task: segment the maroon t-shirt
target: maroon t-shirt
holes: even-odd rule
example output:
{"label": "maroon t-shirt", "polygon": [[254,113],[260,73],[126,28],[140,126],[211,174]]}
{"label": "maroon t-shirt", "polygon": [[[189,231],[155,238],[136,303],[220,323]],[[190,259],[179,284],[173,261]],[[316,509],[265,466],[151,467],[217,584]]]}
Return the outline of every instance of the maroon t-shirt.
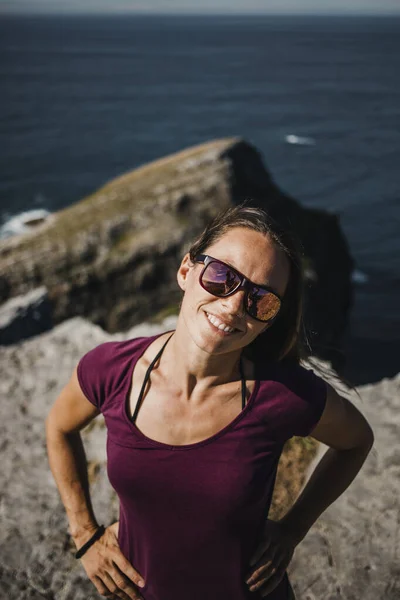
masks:
{"label": "maroon t-shirt", "polygon": [[[251,592],[245,580],[250,569],[249,561],[258,544],[263,521],[268,515],[278,462],[284,443],[294,435],[307,436],[320,419],[326,400],[326,384],[311,371],[299,366],[290,366],[276,362],[256,365],[256,385],[243,410],[231,423],[204,441],[178,446],[155,441],[143,434],[131,420],[129,414],[129,401],[132,373],[136,363],[146,349],[158,336],[102,343],[83,356],[78,365],[78,377],[83,393],[104,415],[107,431],[107,469],[109,480],[118,495],[120,503],[119,544],[122,552],[145,579],[146,585],[140,591],[146,600],[260,600],[260,592]],[[288,580],[287,575],[267,598],[271,600],[287,600]]]}

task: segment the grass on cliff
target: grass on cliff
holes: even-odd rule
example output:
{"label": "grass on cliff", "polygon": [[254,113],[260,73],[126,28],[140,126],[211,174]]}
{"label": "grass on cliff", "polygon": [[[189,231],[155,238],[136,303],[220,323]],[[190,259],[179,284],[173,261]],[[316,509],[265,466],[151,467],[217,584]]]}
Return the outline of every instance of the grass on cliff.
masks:
{"label": "grass on cliff", "polygon": [[[183,191],[197,181],[204,181],[210,166],[215,170],[217,156],[236,141],[236,138],[227,138],[206,143],[184,150],[144,165],[113,179],[84,199],[58,212],[45,224],[29,233],[7,239],[3,243],[2,253],[4,257],[10,253],[28,250],[34,252],[41,249],[49,254],[62,248],[73,251],[77,240],[81,235],[85,237],[91,230],[95,236],[104,223],[123,218],[134,220],[136,211],[152,205],[151,201],[171,194],[177,191]],[[121,243],[126,243],[126,239],[121,239]],[[95,245],[99,240],[93,239]]]}
{"label": "grass on cliff", "polygon": [[293,437],[286,443],[278,466],[278,470],[270,512],[269,514],[270,518],[275,519],[281,518],[293,504],[300,492],[305,482],[309,467],[312,461],[315,457],[318,449],[318,442],[312,438]]}

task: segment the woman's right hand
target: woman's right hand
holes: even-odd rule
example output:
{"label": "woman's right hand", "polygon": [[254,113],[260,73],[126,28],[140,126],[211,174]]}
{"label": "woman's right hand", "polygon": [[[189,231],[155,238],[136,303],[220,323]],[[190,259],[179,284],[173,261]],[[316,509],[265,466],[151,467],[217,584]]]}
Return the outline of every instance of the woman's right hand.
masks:
{"label": "woman's right hand", "polygon": [[[118,538],[119,520],[105,529],[104,534],[95,542],[90,546],[81,559],[84,568],[88,576],[100,594],[108,598],[116,598],[138,600],[142,599],[138,589],[140,580],[144,582],[143,577],[137,572],[123,554],[120,549],[118,542]],[[79,547],[83,545],[83,541]]]}

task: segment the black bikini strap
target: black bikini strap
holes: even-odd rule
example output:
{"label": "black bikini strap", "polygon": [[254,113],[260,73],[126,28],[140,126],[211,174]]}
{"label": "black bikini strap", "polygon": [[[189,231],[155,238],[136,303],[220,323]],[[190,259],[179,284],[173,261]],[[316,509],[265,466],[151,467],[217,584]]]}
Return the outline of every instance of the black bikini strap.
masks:
{"label": "black bikini strap", "polygon": [[[147,383],[151,372],[154,366],[160,357],[165,347],[170,340],[173,334],[166,340],[166,341],[149,366],[146,372],[145,376],[139,396],[134,413],[131,420],[133,421],[136,419],[139,408],[142,401],[142,397]],[[245,406],[246,402],[246,382],[244,377],[243,370],[242,357],[240,357],[239,367],[241,379],[242,403],[242,410]]]}
{"label": "black bikini strap", "polygon": [[242,410],[245,406],[246,400],[246,383],[243,371],[242,354],[240,357],[239,367],[241,379],[242,387],[241,385],[242,395]]}
{"label": "black bikini strap", "polygon": [[146,372],[145,376],[139,396],[134,413],[131,420],[133,421],[136,419],[137,415],[142,399],[143,394],[151,372],[154,366],[160,357],[165,347],[170,340],[173,334],[166,340],[166,341],[149,366]]}

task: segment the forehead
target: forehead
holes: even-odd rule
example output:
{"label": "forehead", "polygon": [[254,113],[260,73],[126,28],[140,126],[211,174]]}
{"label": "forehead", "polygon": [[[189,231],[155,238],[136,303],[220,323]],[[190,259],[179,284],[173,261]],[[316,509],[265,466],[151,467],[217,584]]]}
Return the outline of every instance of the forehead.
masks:
{"label": "forehead", "polygon": [[283,295],[289,278],[290,268],[288,259],[285,254],[269,236],[248,228],[238,227],[229,230],[215,242],[207,247],[204,253],[227,263],[242,273],[254,283],[273,287],[277,292]]}

